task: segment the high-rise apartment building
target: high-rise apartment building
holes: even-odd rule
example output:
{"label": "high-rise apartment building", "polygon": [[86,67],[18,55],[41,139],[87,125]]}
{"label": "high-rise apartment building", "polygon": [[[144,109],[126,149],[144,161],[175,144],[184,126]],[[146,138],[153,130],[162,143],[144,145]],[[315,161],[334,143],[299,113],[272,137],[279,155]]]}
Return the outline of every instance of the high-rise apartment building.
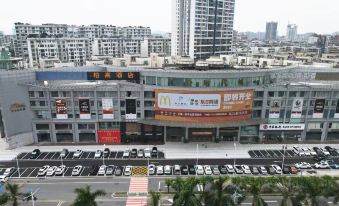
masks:
{"label": "high-rise apartment building", "polygon": [[296,24],[289,24],[287,25],[286,40],[289,41],[293,42],[297,40],[297,28],[298,28]]}
{"label": "high-rise apartment building", "polygon": [[191,58],[200,59],[206,59],[214,55],[228,54],[231,50],[233,29],[234,11],[234,0],[172,0],[172,39],[171,41],[172,47],[171,56],[185,56],[189,55]]}
{"label": "high-rise apartment building", "polygon": [[277,27],[278,23],[276,22],[267,22],[266,25],[266,29],[265,40],[269,41],[273,41],[277,39]]}

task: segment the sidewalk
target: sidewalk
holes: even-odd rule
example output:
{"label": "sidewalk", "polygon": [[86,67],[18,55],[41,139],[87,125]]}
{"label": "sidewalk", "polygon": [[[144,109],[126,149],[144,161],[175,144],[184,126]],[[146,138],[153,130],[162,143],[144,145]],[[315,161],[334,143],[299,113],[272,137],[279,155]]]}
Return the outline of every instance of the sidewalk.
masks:
{"label": "sidewalk", "polygon": [[[195,143],[169,142],[164,145],[157,146],[159,150],[163,151],[165,154],[165,158],[170,159],[176,159],[181,158],[194,159],[198,157],[199,159],[218,158],[250,158],[250,155],[248,153],[249,150],[261,150],[266,149],[277,150],[281,150],[283,145],[281,144],[241,144],[237,143],[235,147],[233,142],[223,142],[215,143],[211,142],[201,143],[203,142]],[[39,148],[43,152],[61,151],[64,147],[72,151],[79,149],[86,151],[94,151],[98,149],[103,149],[103,145],[67,145],[41,146],[37,145],[20,147],[20,148],[12,150],[8,150],[6,147],[6,143],[1,138],[0,143],[0,160],[11,160],[15,158],[16,154],[23,152],[30,152],[34,149]],[[126,149],[130,149],[134,148],[139,149],[149,148],[151,149],[154,145],[106,145],[112,151],[122,151]],[[309,147],[311,148],[315,146],[322,147],[329,145],[336,148],[339,148],[339,144],[300,144],[299,147]],[[287,146],[287,149],[292,149],[293,145],[291,144]]]}

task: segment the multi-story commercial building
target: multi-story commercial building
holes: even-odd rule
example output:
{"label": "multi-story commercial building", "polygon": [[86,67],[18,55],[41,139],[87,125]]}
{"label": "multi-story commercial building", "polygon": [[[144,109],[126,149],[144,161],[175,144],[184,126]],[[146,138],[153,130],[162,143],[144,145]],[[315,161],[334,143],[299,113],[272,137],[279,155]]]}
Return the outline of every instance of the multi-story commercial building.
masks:
{"label": "multi-story commercial building", "polygon": [[339,89],[338,85],[339,75],[338,70],[331,68],[308,68],[311,66],[294,66],[263,70],[255,68],[199,71],[193,69],[185,70],[172,68],[154,70],[141,67],[127,68],[94,66],[84,67],[13,71],[0,71],[0,131],[2,137],[6,137],[12,148],[21,144],[41,143],[88,142],[105,143],[142,142],[154,143],[174,141],[217,141],[264,142],[333,142],[339,140]]}
{"label": "multi-story commercial building", "polygon": [[228,54],[231,50],[233,28],[234,12],[234,0],[217,0],[213,1],[199,0],[172,0],[172,56],[183,56],[188,55],[192,58],[197,59],[206,59],[214,55]]}
{"label": "multi-story commercial building", "polygon": [[157,37],[150,37],[144,38],[141,42],[141,57],[149,57],[151,53],[161,53],[167,55],[165,56],[170,56],[171,54],[171,38],[159,37],[155,36]]}
{"label": "multi-story commercial building", "polygon": [[293,42],[297,40],[297,28],[298,28],[296,24],[289,24],[287,25],[286,40],[289,41]]}
{"label": "multi-story commercial building", "polygon": [[277,27],[278,23],[276,22],[268,22],[266,23],[266,27],[265,40],[268,41],[273,41],[277,39]]}
{"label": "multi-story commercial building", "polygon": [[54,63],[55,62],[73,62],[77,66],[81,66],[85,65],[86,59],[89,59],[91,55],[90,46],[90,40],[87,38],[70,38],[64,37],[62,38],[28,38],[27,41],[28,50],[30,67],[46,67],[45,62],[52,59]]}

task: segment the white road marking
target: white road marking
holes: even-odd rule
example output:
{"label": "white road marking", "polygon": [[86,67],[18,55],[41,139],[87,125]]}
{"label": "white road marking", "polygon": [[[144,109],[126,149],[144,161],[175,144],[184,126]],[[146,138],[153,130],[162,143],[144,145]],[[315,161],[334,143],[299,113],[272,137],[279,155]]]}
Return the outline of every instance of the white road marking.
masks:
{"label": "white road marking", "polygon": [[32,171],[27,177],[31,177],[29,176],[38,168],[34,168]]}
{"label": "white road marking", "polygon": [[161,187],[161,181],[159,181],[158,187],[158,191],[160,191]]}
{"label": "white road marking", "polygon": [[56,206],[60,206],[65,202],[63,201],[59,201],[58,205]]}
{"label": "white road marking", "polygon": [[24,159],[29,153],[27,153],[21,158],[19,159]]}
{"label": "white road marking", "polygon": [[53,158],[57,153],[58,152],[54,152],[54,154],[49,158],[52,159],[53,159]]}
{"label": "white road marking", "polygon": [[50,152],[49,152],[42,158],[44,159],[48,156]]}
{"label": "white road marking", "polygon": [[42,151],[35,159],[38,159],[43,153]]}
{"label": "white road marking", "polygon": [[89,152],[86,158],[87,160],[88,158],[91,153],[92,152]]}
{"label": "white road marking", "polygon": [[129,181],[110,182],[104,181],[106,182],[95,182],[87,181],[71,182],[63,182],[57,181],[59,182],[29,182],[24,184],[29,185],[48,185],[65,184],[129,184]]}

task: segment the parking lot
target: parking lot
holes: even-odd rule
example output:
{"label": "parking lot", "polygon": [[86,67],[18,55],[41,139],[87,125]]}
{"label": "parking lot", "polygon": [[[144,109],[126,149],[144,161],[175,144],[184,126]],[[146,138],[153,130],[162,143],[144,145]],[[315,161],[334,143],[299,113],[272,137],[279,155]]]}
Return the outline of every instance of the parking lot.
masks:
{"label": "parking lot", "polygon": [[[284,150],[251,150],[247,153],[253,158],[282,158],[284,155]],[[289,158],[294,157],[298,157],[298,155],[292,150],[285,150],[285,157]]]}
{"label": "parking lot", "polygon": [[[95,155],[95,151],[84,151],[79,158],[74,158],[73,155],[76,152],[74,151],[70,151],[66,156],[66,157],[62,159],[66,159],[64,160],[71,159],[99,159],[94,157]],[[40,160],[55,160],[60,159],[60,153],[62,152],[41,152],[41,154],[35,159]],[[123,151],[111,151],[109,157],[104,159],[122,159],[123,157]],[[30,155],[31,153],[30,153],[25,152],[21,153],[16,157],[20,160],[28,160],[30,159]],[[156,159],[164,159],[165,157],[164,153],[160,151],[158,151],[158,157],[157,155]]]}

